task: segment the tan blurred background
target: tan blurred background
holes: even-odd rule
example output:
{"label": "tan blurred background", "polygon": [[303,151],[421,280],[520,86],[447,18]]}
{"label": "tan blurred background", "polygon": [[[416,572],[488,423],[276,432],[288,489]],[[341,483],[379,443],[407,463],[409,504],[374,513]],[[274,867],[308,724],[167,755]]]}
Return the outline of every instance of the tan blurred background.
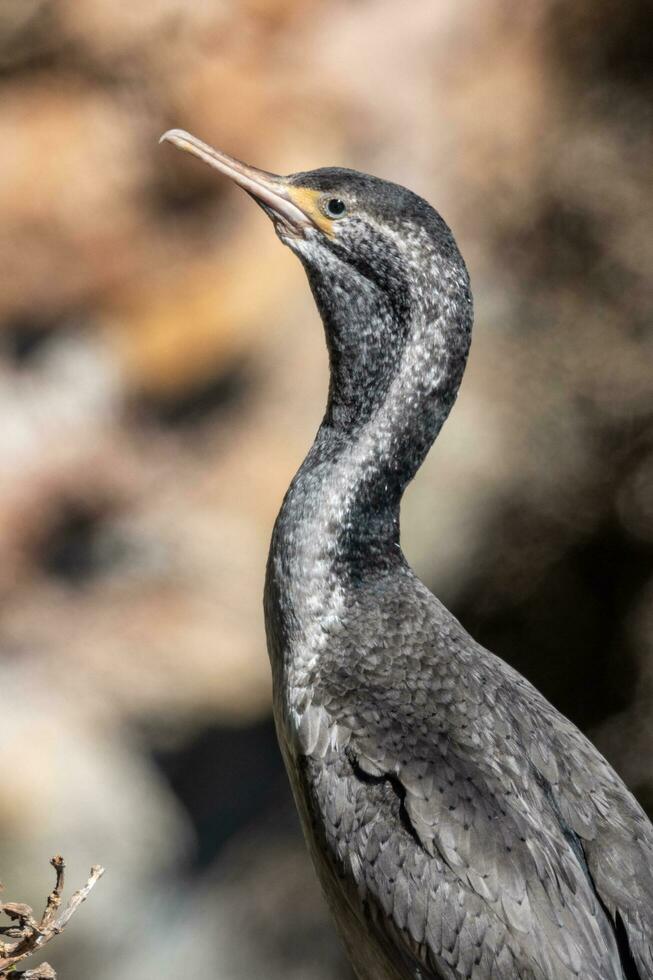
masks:
{"label": "tan blurred background", "polygon": [[10,898],[39,903],[51,885],[47,858],[62,850],[75,883],[96,860],[108,867],[106,877],[48,956],[64,980],[196,976],[228,980],[343,980],[348,974],[304,853],[273,736],[261,604],[265,553],[275,512],[320,420],[328,380],[321,328],[299,266],[252,203],[200,164],[156,143],[162,130],[178,125],[259,166],[285,173],[330,164],[356,167],[407,184],[434,202],[452,226],[471,269],[477,310],[472,357],[456,410],[404,506],[404,549],[422,576],[479,639],[518,667],[593,737],[649,809],[653,804],[653,401],[650,206],[653,12],[648,0],[426,1],[138,0],[0,0],[0,668],[1,712],[0,874]]}

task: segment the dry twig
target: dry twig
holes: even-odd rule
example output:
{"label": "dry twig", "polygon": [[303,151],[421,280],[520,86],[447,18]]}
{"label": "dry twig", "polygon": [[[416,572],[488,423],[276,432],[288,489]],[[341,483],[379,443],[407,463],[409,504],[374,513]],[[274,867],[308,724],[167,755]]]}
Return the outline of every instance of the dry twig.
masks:
{"label": "dry twig", "polygon": [[56,875],[55,886],[48,896],[44,911],[39,922],[35,920],[32,908],[26,904],[14,902],[0,903],[0,912],[16,924],[0,928],[0,980],[11,977],[12,980],[56,980],[56,973],[49,964],[44,963],[35,968],[24,971],[15,971],[16,965],[43,947],[55,936],[62,932],[72,916],[87,897],[94,885],[104,872],[104,868],[99,865],[93,866],[86,884],[73,894],[65,908],[61,910],[65,863],[60,854],[50,859]]}

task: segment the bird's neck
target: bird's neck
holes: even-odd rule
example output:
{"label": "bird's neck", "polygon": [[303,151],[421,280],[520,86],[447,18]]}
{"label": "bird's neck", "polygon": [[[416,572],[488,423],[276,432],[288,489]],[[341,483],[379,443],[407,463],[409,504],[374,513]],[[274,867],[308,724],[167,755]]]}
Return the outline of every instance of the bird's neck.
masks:
{"label": "bird's neck", "polygon": [[286,496],[275,534],[276,546],[294,561],[294,572],[303,576],[311,562],[344,580],[403,561],[399,547],[399,512],[402,493],[419,468],[448,415],[460,384],[469,347],[471,308],[465,269],[460,277],[447,279],[442,269],[429,269],[422,279],[396,280],[392,290],[380,290],[372,281],[359,275],[354,282],[339,279],[339,266],[316,273],[309,269],[309,280],[324,323],[330,362],[330,387],[326,413],[314,443]]}
{"label": "bird's neck", "polygon": [[287,577],[313,575],[316,571],[340,580],[359,577],[367,569],[385,567],[399,560],[399,510],[401,493],[396,482],[392,487],[382,476],[380,463],[375,454],[375,442],[370,428],[359,431],[350,441],[325,418],[318,432],[314,443],[290,487],[279,516],[276,533],[280,534],[288,562]]}
{"label": "bird's neck", "polygon": [[325,325],[330,358],[331,378],[327,411],[314,443],[290,487],[276,523],[271,546],[266,587],[266,612],[270,653],[275,677],[291,663],[312,664],[331,632],[342,628],[360,585],[406,566],[399,545],[399,508],[404,489],[415,474],[450,411],[461,380],[468,349],[471,324],[471,302],[465,270],[448,277],[446,269],[427,269],[423,279],[399,282],[392,291],[382,290],[363,276],[353,282],[339,281],[337,267],[308,276]]}
{"label": "bird's neck", "polygon": [[290,716],[313,683],[314,672],[319,669],[320,655],[331,638],[340,634],[347,619],[353,591],[373,573],[384,574],[404,563],[399,546],[399,493],[383,492],[372,445],[363,432],[351,442],[325,418],[313,445],[288,490],[274,528],[268,563],[265,593],[266,630],[272,667],[275,708],[285,718]]}

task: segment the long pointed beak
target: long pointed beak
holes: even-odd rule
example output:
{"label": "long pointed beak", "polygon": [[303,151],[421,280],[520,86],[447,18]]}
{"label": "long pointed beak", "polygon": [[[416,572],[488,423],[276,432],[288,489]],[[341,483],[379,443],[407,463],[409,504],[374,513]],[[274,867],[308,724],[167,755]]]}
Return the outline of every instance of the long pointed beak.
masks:
{"label": "long pointed beak", "polygon": [[159,142],[168,141],[185,152],[191,153],[230,178],[256,200],[276,223],[281,225],[283,230],[295,236],[303,235],[306,229],[314,224],[311,218],[290,198],[288,181],[283,177],[267,172],[246,164],[222,152],[215,149],[183,130],[173,129],[162,134]]}

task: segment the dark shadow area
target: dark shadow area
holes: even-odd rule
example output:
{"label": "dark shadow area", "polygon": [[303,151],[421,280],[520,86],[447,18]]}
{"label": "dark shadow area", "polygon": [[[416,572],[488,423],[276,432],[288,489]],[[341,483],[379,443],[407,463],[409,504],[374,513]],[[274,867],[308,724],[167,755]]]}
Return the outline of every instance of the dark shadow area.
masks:
{"label": "dark shadow area", "polygon": [[251,387],[252,374],[249,362],[239,360],[231,363],[222,370],[206,378],[198,378],[194,385],[173,393],[145,394],[133,401],[131,408],[136,418],[143,422],[155,423],[163,428],[188,431],[206,422],[215,420],[219,415],[243,404]]}
{"label": "dark shadow area", "polygon": [[36,545],[36,563],[48,574],[68,585],[82,589],[104,575],[109,573],[122,556],[118,547],[106,548],[108,522],[113,516],[113,508],[98,501],[91,502],[68,499],[61,501],[48,525],[46,532]]}
{"label": "dark shadow area", "polygon": [[65,52],[57,31],[57,20],[53,4],[30,5],[26,3],[23,8],[22,15],[13,23],[7,18],[8,23],[0,20],[0,25],[3,29],[0,33],[0,79],[24,74],[28,75],[37,70],[54,67],[62,62]]}
{"label": "dark shadow area", "polygon": [[34,311],[30,313],[19,314],[4,322],[0,327],[0,355],[7,359],[17,368],[29,367],[32,362],[51,341],[61,336],[65,329],[64,317]]}
{"label": "dark shadow area", "polygon": [[484,534],[483,556],[453,610],[476,639],[525,675],[554,705],[586,731],[633,703],[637,681],[637,645],[630,626],[633,612],[649,580],[653,563],[653,543],[632,533],[619,512],[619,499],[645,449],[650,420],[628,421],[603,426],[597,421],[588,432],[588,443],[594,447],[592,487],[579,487],[576,495],[563,495],[556,508],[550,503],[546,513],[528,499],[513,499],[497,510]]}
{"label": "dark shadow area", "polygon": [[[616,521],[607,520],[588,539],[576,542],[540,576],[524,599],[503,588],[501,566],[484,567],[484,575],[468,586],[454,611],[475,638],[525,675],[555,706],[586,730],[626,707],[632,699],[636,677],[635,656],[626,626],[629,609],[649,576],[653,550],[627,537]],[[527,581],[532,572],[527,563],[529,535],[541,533],[538,513],[521,514],[519,521],[506,509],[503,527],[489,529],[488,542],[500,539],[503,547],[523,548],[525,562],[520,573]],[[511,574],[519,576],[520,570],[513,566]]]}
{"label": "dark shadow area", "polygon": [[653,62],[653,6],[646,0],[629,0],[628,4],[615,0],[598,0],[598,2],[570,4],[559,2],[551,5],[546,32],[551,53],[566,77],[605,86],[620,86],[651,89],[651,66]]}
{"label": "dark shadow area", "polygon": [[154,215],[164,219],[168,218],[181,219],[192,218],[204,225],[209,219],[211,207],[226,196],[226,183],[215,179],[215,173],[208,168],[197,167],[169,154],[165,166],[157,171],[156,178],[147,188],[147,202]]}
{"label": "dark shadow area", "polygon": [[526,222],[517,227],[511,227],[506,237],[499,236],[496,245],[504,252],[507,266],[517,266],[521,275],[532,281],[536,287],[552,282],[558,288],[582,278],[587,286],[597,280],[604,281],[601,275],[604,252],[602,244],[604,229],[595,215],[553,195],[544,195]]}
{"label": "dark shadow area", "polygon": [[277,742],[273,721],[269,719],[247,727],[209,727],[177,749],[160,751],[155,754],[156,762],[191,819],[197,838],[195,865],[198,869],[208,867],[236,833],[264,820],[272,837],[290,832],[295,836],[299,834],[299,827]]}

